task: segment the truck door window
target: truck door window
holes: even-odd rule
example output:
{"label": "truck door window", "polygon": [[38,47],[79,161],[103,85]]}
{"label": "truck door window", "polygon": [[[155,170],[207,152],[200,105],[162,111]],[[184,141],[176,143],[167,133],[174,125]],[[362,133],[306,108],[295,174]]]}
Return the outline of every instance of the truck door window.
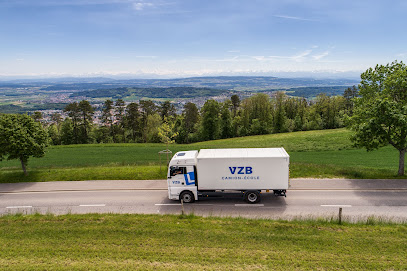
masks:
{"label": "truck door window", "polygon": [[186,172],[186,167],[178,167],[172,166],[170,169],[170,175],[171,177],[179,174],[186,174],[187,170]]}

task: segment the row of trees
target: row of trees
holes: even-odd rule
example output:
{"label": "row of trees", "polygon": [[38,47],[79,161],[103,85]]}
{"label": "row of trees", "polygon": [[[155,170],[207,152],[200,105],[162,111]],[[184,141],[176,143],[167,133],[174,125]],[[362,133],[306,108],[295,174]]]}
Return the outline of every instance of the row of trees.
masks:
{"label": "row of trees", "polygon": [[282,92],[278,92],[271,98],[265,94],[257,94],[242,101],[236,94],[223,102],[208,99],[200,110],[193,102],[186,103],[181,114],[176,114],[175,106],[168,101],[158,105],[148,100],[143,100],[127,104],[121,99],[114,101],[106,99],[99,117],[98,125],[94,124],[94,118],[95,109],[85,100],[68,104],[65,109],[68,116],[63,121],[60,114],[51,115],[51,124],[47,128],[53,144],[80,144],[93,143],[162,142],[162,133],[169,135],[178,143],[185,143],[243,136],[307,130],[328,129],[343,127],[343,116],[352,114],[353,108],[352,98],[357,95],[357,88],[349,88],[343,96],[328,96],[322,93],[312,101],[301,98],[290,97]]}

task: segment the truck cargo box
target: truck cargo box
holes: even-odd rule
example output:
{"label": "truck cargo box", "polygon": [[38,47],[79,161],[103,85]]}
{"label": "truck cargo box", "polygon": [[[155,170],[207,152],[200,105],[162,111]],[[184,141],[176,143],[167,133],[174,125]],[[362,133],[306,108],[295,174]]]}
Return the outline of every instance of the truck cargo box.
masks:
{"label": "truck cargo box", "polygon": [[197,157],[197,181],[198,190],[265,190],[269,189],[274,190],[284,190],[288,189],[289,169],[289,154],[282,148],[246,148],[244,149],[201,149]]}

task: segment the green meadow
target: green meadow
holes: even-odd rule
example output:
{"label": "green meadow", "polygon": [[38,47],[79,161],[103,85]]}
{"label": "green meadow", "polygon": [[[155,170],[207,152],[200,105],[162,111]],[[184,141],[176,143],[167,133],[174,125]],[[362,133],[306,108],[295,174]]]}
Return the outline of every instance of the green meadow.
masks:
{"label": "green meadow", "polygon": [[339,225],[335,220],[299,221],[277,221],[256,219],[200,217],[192,215],[177,216],[173,215],[133,215],[92,214],[88,215],[64,215],[60,216],[46,215],[7,215],[0,218],[0,270],[203,270],[407,270],[405,254],[407,247],[407,224],[382,224],[372,219],[364,223]]}
{"label": "green meadow", "polygon": [[[398,158],[398,152],[390,146],[371,152],[361,149],[353,149],[349,139],[350,133],[347,129],[298,132],[245,137],[186,144],[172,144],[169,148],[173,153],[183,150],[198,150],[203,148],[284,147],[290,155],[291,177],[336,178],[397,178]],[[0,182],[89,180],[102,179],[156,179],[165,178],[166,155],[161,155],[161,171],[158,152],[166,148],[165,144],[129,144],[99,144],[56,146],[50,146],[44,158],[31,158],[28,165],[29,173],[27,177],[22,174],[19,161],[15,160],[0,162]]]}

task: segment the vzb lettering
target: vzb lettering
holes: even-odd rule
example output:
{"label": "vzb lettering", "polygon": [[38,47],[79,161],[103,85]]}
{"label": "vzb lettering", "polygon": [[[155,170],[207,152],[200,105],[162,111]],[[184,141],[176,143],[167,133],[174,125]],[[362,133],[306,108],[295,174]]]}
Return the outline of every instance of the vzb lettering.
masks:
{"label": "vzb lettering", "polygon": [[253,171],[252,167],[229,167],[229,169],[231,173],[231,174],[235,174],[237,169],[237,174],[252,174],[253,172]]}

